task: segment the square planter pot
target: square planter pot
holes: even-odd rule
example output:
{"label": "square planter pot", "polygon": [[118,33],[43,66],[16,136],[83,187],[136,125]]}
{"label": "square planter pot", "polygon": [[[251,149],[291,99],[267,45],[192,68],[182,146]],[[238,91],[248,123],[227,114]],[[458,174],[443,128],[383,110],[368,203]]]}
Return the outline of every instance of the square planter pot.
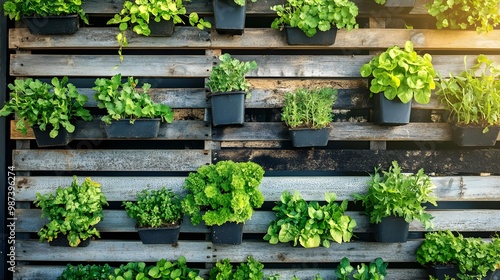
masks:
{"label": "square planter pot", "polygon": [[172,244],[177,243],[179,235],[180,229],[180,225],[173,227],[147,228],[136,228],[139,234],[141,240],[143,244]]}
{"label": "square planter pot", "polygon": [[37,144],[39,147],[62,146],[66,146],[72,139],[71,134],[67,132],[68,131],[64,128],[62,126],[59,130],[58,136],[52,139],[49,135],[51,130],[52,130],[52,126],[47,126],[45,131],[41,131],[38,126],[33,126],[32,128],[34,132]]}
{"label": "square planter pot", "polygon": [[413,9],[415,4],[415,0],[387,0],[384,6],[391,14],[407,14]]}
{"label": "square planter pot", "polygon": [[246,9],[246,5],[242,6],[238,5],[232,0],[213,0],[213,6],[215,21],[215,28],[218,34],[226,34],[239,35],[243,34],[245,25]]}
{"label": "square planter pot", "polygon": [[373,238],[374,236],[375,241],[385,243],[403,243],[407,241],[409,225],[402,217],[388,216],[390,217],[384,217],[380,223],[376,224],[372,224]]}
{"label": "square planter pot", "polygon": [[297,129],[289,129],[289,132],[292,139],[292,143],[294,147],[306,147],[321,146],[325,146],[328,144],[328,140],[331,128],[327,127],[322,129],[311,129],[307,128]]}
{"label": "square planter pot", "polygon": [[242,243],[242,235],[244,223],[228,222],[220,226],[216,225],[211,226],[211,237],[212,243],[217,244],[223,244],[238,245]]}
{"label": "square planter pot", "polygon": [[388,100],[383,93],[378,93],[373,96],[374,104],[374,112],[375,122],[380,125],[401,125],[408,124],[410,120],[411,109],[411,105],[412,101],[405,103],[401,102],[398,97],[392,100]]}
{"label": "square planter pot", "polygon": [[458,266],[451,264],[449,265],[434,265],[429,268],[428,269],[428,273],[436,278],[436,279],[441,280],[445,280],[445,276],[448,275],[448,276],[453,278],[457,278],[457,273],[461,272],[460,271],[458,267]]}
{"label": "square planter pot", "polygon": [[246,93],[242,91],[240,92],[235,92],[221,93],[213,94],[209,96],[211,104],[211,108],[212,120],[213,126],[240,124],[240,125],[244,123],[245,106],[244,102],[245,102]]}
{"label": "square planter pot", "polygon": [[134,124],[130,124],[129,120],[125,119],[116,121],[112,121],[110,125],[105,124],[105,131],[108,138],[124,138],[128,139],[147,138],[153,138],[157,137],[159,130],[160,123],[161,119],[155,119],[139,119],[135,120]]}
{"label": "square planter pot", "polygon": [[37,16],[31,17],[24,17],[22,18],[25,23],[31,34],[38,35],[67,35],[75,33],[79,27],[79,15],[67,15],[65,16],[53,16],[41,17]]}
{"label": "square planter pot", "polygon": [[500,127],[496,126],[490,127],[488,133],[482,133],[484,127],[474,126],[459,126],[454,124],[451,126],[452,132],[452,139],[457,145],[462,146],[494,146],[496,143],[500,129]]}
{"label": "square planter pot", "polygon": [[153,21],[155,20],[150,20],[149,24],[149,28],[151,32],[149,36],[158,37],[171,37],[174,31],[174,25],[173,20],[160,20],[159,22]]}
{"label": "square planter pot", "polygon": [[[50,246],[67,247],[71,247],[67,238],[67,236],[60,233],[59,233],[56,239],[52,240],[53,241],[48,242]],[[79,245],[76,247],[86,247],[90,244],[91,238],[87,238],[86,240],[81,241]]]}
{"label": "square planter pot", "polygon": [[285,26],[285,31],[287,43],[290,45],[331,45],[335,43],[336,36],[337,32],[337,28],[332,28],[329,30],[324,32],[319,30],[313,37],[308,37],[302,30],[297,27]]}

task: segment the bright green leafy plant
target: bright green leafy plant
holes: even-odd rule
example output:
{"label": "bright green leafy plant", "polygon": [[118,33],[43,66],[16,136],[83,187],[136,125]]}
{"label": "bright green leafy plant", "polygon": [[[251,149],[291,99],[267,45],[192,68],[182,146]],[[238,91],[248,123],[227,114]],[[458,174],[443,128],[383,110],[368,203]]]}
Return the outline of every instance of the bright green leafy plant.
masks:
{"label": "bright green leafy plant", "polygon": [[426,208],[423,204],[428,203],[437,206],[436,198],[433,194],[434,185],[428,176],[424,174],[424,170],[420,169],[416,174],[404,174],[396,161],[393,161],[388,171],[384,171],[380,174],[380,167],[375,168],[375,173],[370,176],[368,192],[362,195],[354,193],[355,201],[361,201],[367,215],[369,215],[370,223],[375,224],[380,223],[382,218],[389,216],[403,217],[407,223],[418,219],[426,229],[432,228],[431,215],[425,212]]}
{"label": "bright green leafy plant", "polygon": [[305,248],[312,248],[322,246],[329,248],[331,240],[338,243],[349,242],[353,235],[353,230],[356,225],[356,221],[344,213],[347,208],[347,200],[343,201],[340,205],[335,202],[337,196],[333,193],[325,193],[325,199],[328,204],[320,205],[317,201],[306,202],[297,191],[292,195],[287,191],[282,193],[279,203],[273,207],[273,211],[276,211],[276,218],[271,223],[264,238],[272,244],[276,244],[280,242],[286,243],[292,241],[295,247],[298,243]]}
{"label": "bright green leafy plant", "polygon": [[80,186],[75,175],[73,181],[69,187],[64,188],[58,187],[55,194],[50,193],[43,195],[37,193],[34,203],[37,207],[41,207],[42,213],[42,217],[47,217],[49,221],[44,227],[39,230],[40,242],[47,240],[49,242],[57,238],[59,234],[67,236],[70,246],[75,247],[79,245],[81,241],[85,240],[94,236],[100,237],[99,231],[95,227],[103,218],[102,210],[104,205],[108,204],[105,197],[100,188],[100,184],[87,177]]}
{"label": "bright green leafy plant", "polygon": [[107,110],[108,115],[104,116],[100,119],[108,125],[114,120],[129,119],[133,125],[135,119],[142,118],[161,118],[161,121],[165,121],[169,123],[173,122],[173,112],[169,106],[159,103],[153,102],[147,92],[151,86],[148,82],[143,84],[141,93],[136,88],[139,80],[129,76],[126,81],[122,83],[122,79],[121,74],[115,74],[111,79],[103,78],[99,78],[95,80],[95,86],[92,88],[96,91],[94,98],[97,102],[98,107]]}
{"label": "bright green leafy plant", "polygon": [[129,263],[120,265],[120,267],[115,269],[109,278],[111,280],[141,280],[164,279],[187,280],[203,280],[203,278],[199,276],[199,271],[189,268],[185,257],[180,256],[176,261],[172,262],[162,259],[156,262],[156,264],[148,266],[143,262],[129,262]]}
{"label": "bright green leafy plant", "polygon": [[339,264],[335,272],[337,279],[342,280],[356,279],[361,280],[384,280],[387,273],[386,270],[388,263],[384,262],[382,258],[378,258],[368,264],[362,263],[357,266],[356,272],[353,267],[352,267],[348,258],[344,257]]}
{"label": "bright green leafy plant", "polygon": [[281,119],[291,128],[308,128],[319,129],[327,127],[333,121],[333,116],[332,107],[336,99],[337,92],[335,89],[327,88],[315,89],[310,90],[306,89],[299,89],[293,92],[290,92],[285,95],[285,102],[282,110]]}
{"label": "bright green leafy plant", "polygon": [[111,273],[112,269],[108,264],[100,265],[85,265],[79,264],[75,266],[68,264],[60,276],[58,276],[57,280],[76,280],[74,279],[83,280],[108,280]]}
{"label": "bright green leafy plant", "polygon": [[438,89],[435,94],[451,113],[448,120],[459,125],[472,125],[484,127],[483,132],[487,132],[489,126],[500,125],[500,67],[493,65],[493,61],[489,59],[484,55],[477,56],[477,63],[469,69],[467,69],[466,57],[464,58],[465,70],[461,71],[457,76],[450,73],[450,77],[447,79],[440,77],[437,85]]}
{"label": "bright green leafy plant", "polygon": [[[191,216],[192,223],[196,225],[203,220],[207,226],[216,225],[221,225],[227,222],[243,223],[251,218],[254,209],[261,207],[264,201],[264,197],[259,187],[263,177],[264,171],[260,165],[252,162],[244,162],[236,163],[232,161],[221,161],[215,164],[207,165],[201,167],[195,172],[190,173],[185,181],[184,188],[189,192],[182,201],[182,207],[185,213]],[[202,213],[202,207],[207,211]]]}
{"label": "bright green leafy plant", "polygon": [[262,264],[251,256],[247,256],[247,262],[241,263],[235,268],[233,266],[230,262],[230,260],[226,258],[221,261],[218,261],[213,268],[209,271],[209,280],[238,280],[242,279],[255,280],[260,280],[264,279],[264,273],[263,271],[264,265]]}
{"label": "bright green leafy plant", "polygon": [[433,16],[437,19],[436,26],[439,29],[445,28],[456,29],[467,29],[470,27],[475,28],[478,33],[487,32],[491,31],[500,23],[499,0],[456,0],[452,1],[446,0],[434,0],[426,3],[425,6],[429,14]]}
{"label": "bright green leafy plant", "polygon": [[57,16],[74,14],[78,14],[83,21],[88,25],[88,20],[82,7],[83,0],[59,0],[43,1],[9,0],[4,3],[4,14],[12,20],[19,20],[23,17],[28,16]]}
{"label": "bright green leafy plant", "polygon": [[271,25],[272,28],[281,30],[287,25],[301,29],[310,38],[319,31],[327,31],[332,28],[352,30],[359,27],[355,20],[358,14],[358,8],[355,3],[348,0],[287,0],[286,4],[272,6],[271,10],[276,11],[278,17],[274,19]]}
{"label": "bright green leafy plant", "polygon": [[85,95],[79,94],[75,86],[68,82],[67,76],[60,80],[54,76],[50,84],[29,78],[25,80],[15,80],[13,84],[7,85],[11,91],[10,95],[11,99],[5,103],[4,107],[0,111],[0,116],[7,116],[14,112],[17,115],[16,128],[26,135],[27,129],[26,124],[31,127],[38,126],[41,131],[51,130],[49,136],[54,139],[59,133],[59,129],[64,128],[70,133],[74,133],[75,127],[73,123],[75,119],[80,118],[86,121],[92,120],[92,116],[88,110],[83,108],[88,99]]}
{"label": "bright green leafy plant", "polygon": [[245,62],[240,61],[236,58],[232,58],[230,54],[226,53],[219,56],[219,63],[213,67],[208,80],[207,86],[212,94],[235,91],[243,91],[247,93],[247,97],[249,96],[250,88],[250,83],[246,80],[245,75],[252,70],[257,69],[257,64],[255,61]]}
{"label": "bright green leafy plant", "polygon": [[362,77],[372,77],[370,88],[370,96],[383,92],[387,99],[392,100],[397,97],[404,103],[408,103],[414,98],[417,103],[424,104],[429,103],[432,90],[436,87],[434,80],[436,72],[432,64],[432,58],[430,54],[419,55],[414,51],[412,42],[407,40],[403,50],[397,46],[391,47],[379,55],[375,56],[369,63],[363,65],[360,70]]}

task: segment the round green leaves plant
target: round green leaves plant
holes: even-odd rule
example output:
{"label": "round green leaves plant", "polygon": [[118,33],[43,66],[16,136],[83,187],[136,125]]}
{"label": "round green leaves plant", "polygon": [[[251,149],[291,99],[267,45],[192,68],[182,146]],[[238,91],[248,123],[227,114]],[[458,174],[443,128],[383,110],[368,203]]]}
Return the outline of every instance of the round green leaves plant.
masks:
{"label": "round green leaves plant", "polygon": [[337,91],[331,88],[311,89],[299,89],[293,92],[286,93],[284,105],[282,110],[281,119],[291,128],[306,128],[321,129],[326,127],[333,121],[333,116],[332,107],[336,99]]}
{"label": "round green leaves plant", "polygon": [[240,61],[236,58],[232,58],[230,54],[226,53],[219,56],[219,63],[213,67],[208,80],[207,86],[212,94],[235,91],[243,91],[247,93],[247,98],[249,95],[251,84],[246,80],[245,75],[252,70],[257,69],[257,64],[255,61],[245,62]]}

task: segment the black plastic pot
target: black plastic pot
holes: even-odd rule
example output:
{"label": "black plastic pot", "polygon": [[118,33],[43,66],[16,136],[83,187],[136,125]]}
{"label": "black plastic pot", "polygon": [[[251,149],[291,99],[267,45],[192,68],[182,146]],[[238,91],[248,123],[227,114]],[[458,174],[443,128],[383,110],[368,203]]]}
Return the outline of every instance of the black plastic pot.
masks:
{"label": "black plastic pot", "polygon": [[116,121],[112,121],[112,123],[108,125],[105,125],[105,131],[108,138],[124,138],[128,139],[147,138],[153,138],[157,137],[159,130],[160,123],[161,119],[157,118],[153,119],[136,119],[133,125],[129,120],[125,119]]}
{"label": "black plastic pot", "polygon": [[151,32],[149,36],[158,37],[171,37],[174,31],[174,24],[173,20],[163,20],[163,19],[158,22],[157,22],[152,19],[149,23],[149,28]]}
{"label": "black plastic pot", "polygon": [[226,244],[237,245],[242,243],[242,236],[243,228],[244,224],[242,223],[228,222],[220,226],[216,225],[211,226],[211,237],[212,243],[219,244]]}
{"label": "black plastic pot", "polygon": [[325,146],[328,144],[328,140],[331,128],[327,127],[322,129],[312,129],[308,128],[296,129],[289,129],[289,132],[292,139],[292,143],[294,147],[304,147],[321,146]]}
{"label": "black plastic pot", "polygon": [[41,17],[37,16],[31,17],[23,17],[22,19],[26,24],[31,34],[38,35],[67,35],[75,33],[79,27],[79,15],[67,15],[65,16],[53,16]]}
{"label": "black plastic pot", "polygon": [[137,228],[138,233],[143,244],[170,244],[177,243],[179,237],[180,229],[180,225],[173,227],[147,228]]}
{"label": "black plastic pot", "polygon": [[215,28],[218,34],[226,34],[239,35],[243,34],[245,25],[246,9],[246,5],[242,6],[235,3],[234,0],[213,0],[213,8],[215,20]]}
{"label": "black plastic pot", "polygon": [[451,264],[447,265],[434,265],[429,268],[428,269],[428,273],[436,278],[436,279],[441,280],[445,280],[445,276],[447,275],[452,278],[457,278],[457,273],[461,272],[460,271],[458,267],[458,266]]}
{"label": "black plastic pot", "polygon": [[[67,236],[60,233],[59,233],[55,239],[49,242],[48,242],[50,246],[67,247],[71,247],[67,238]],[[76,247],[87,247],[90,243],[91,239],[90,237],[86,239],[81,241],[79,245]]]}
{"label": "black plastic pot", "polygon": [[323,32],[324,31],[319,31],[314,35],[312,37],[308,37],[302,30],[297,27],[285,26],[285,31],[287,43],[290,45],[331,45],[335,43],[336,36],[337,32],[337,28],[331,28],[330,30]]}
{"label": "black plastic pot", "polygon": [[459,126],[454,124],[451,126],[452,130],[452,139],[457,145],[462,146],[494,146],[496,143],[500,129],[500,127],[498,126],[489,127],[489,131],[485,133],[482,132],[484,128],[477,126]]}
{"label": "black plastic pot", "polygon": [[245,104],[244,105],[246,94],[242,91],[237,92],[233,92],[221,93],[213,94],[209,96],[211,104],[211,108],[212,120],[213,126],[240,124],[244,124]]}
{"label": "black plastic pot", "polygon": [[389,100],[385,97],[383,93],[379,93],[374,95],[373,99],[374,101],[374,112],[375,122],[380,125],[401,125],[408,124],[410,120],[411,109],[411,105],[412,101],[406,103],[402,103],[398,97],[394,98],[393,100]]}
{"label": "black plastic pot", "polygon": [[407,14],[413,9],[415,4],[415,0],[387,0],[384,6],[391,14]]}
{"label": "black plastic pot", "polygon": [[409,223],[406,222],[403,217],[388,216],[381,219],[382,221],[377,224],[372,224],[372,230],[375,241],[385,243],[403,243],[407,241],[408,234],[409,228]]}
{"label": "black plastic pot", "polygon": [[37,144],[39,147],[62,146],[66,146],[72,139],[71,134],[67,132],[68,131],[64,128],[62,126],[59,130],[58,136],[54,138],[50,138],[49,134],[52,129],[52,126],[47,126],[45,131],[41,131],[38,126],[34,126],[32,127],[34,132]]}

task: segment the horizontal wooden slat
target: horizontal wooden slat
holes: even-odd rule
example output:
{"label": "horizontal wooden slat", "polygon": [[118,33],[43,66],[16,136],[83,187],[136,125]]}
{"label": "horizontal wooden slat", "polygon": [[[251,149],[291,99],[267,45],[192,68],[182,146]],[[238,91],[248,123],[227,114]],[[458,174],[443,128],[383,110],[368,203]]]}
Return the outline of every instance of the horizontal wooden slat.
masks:
{"label": "horizontal wooden slat", "polygon": [[50,170],[57,171],[65,170],[68,171],[191,171],[195,170],[201,166],[211,162],[211,156],[208,151],[200,150],[13,150],[13,163],[17,170],[36,171]]}

